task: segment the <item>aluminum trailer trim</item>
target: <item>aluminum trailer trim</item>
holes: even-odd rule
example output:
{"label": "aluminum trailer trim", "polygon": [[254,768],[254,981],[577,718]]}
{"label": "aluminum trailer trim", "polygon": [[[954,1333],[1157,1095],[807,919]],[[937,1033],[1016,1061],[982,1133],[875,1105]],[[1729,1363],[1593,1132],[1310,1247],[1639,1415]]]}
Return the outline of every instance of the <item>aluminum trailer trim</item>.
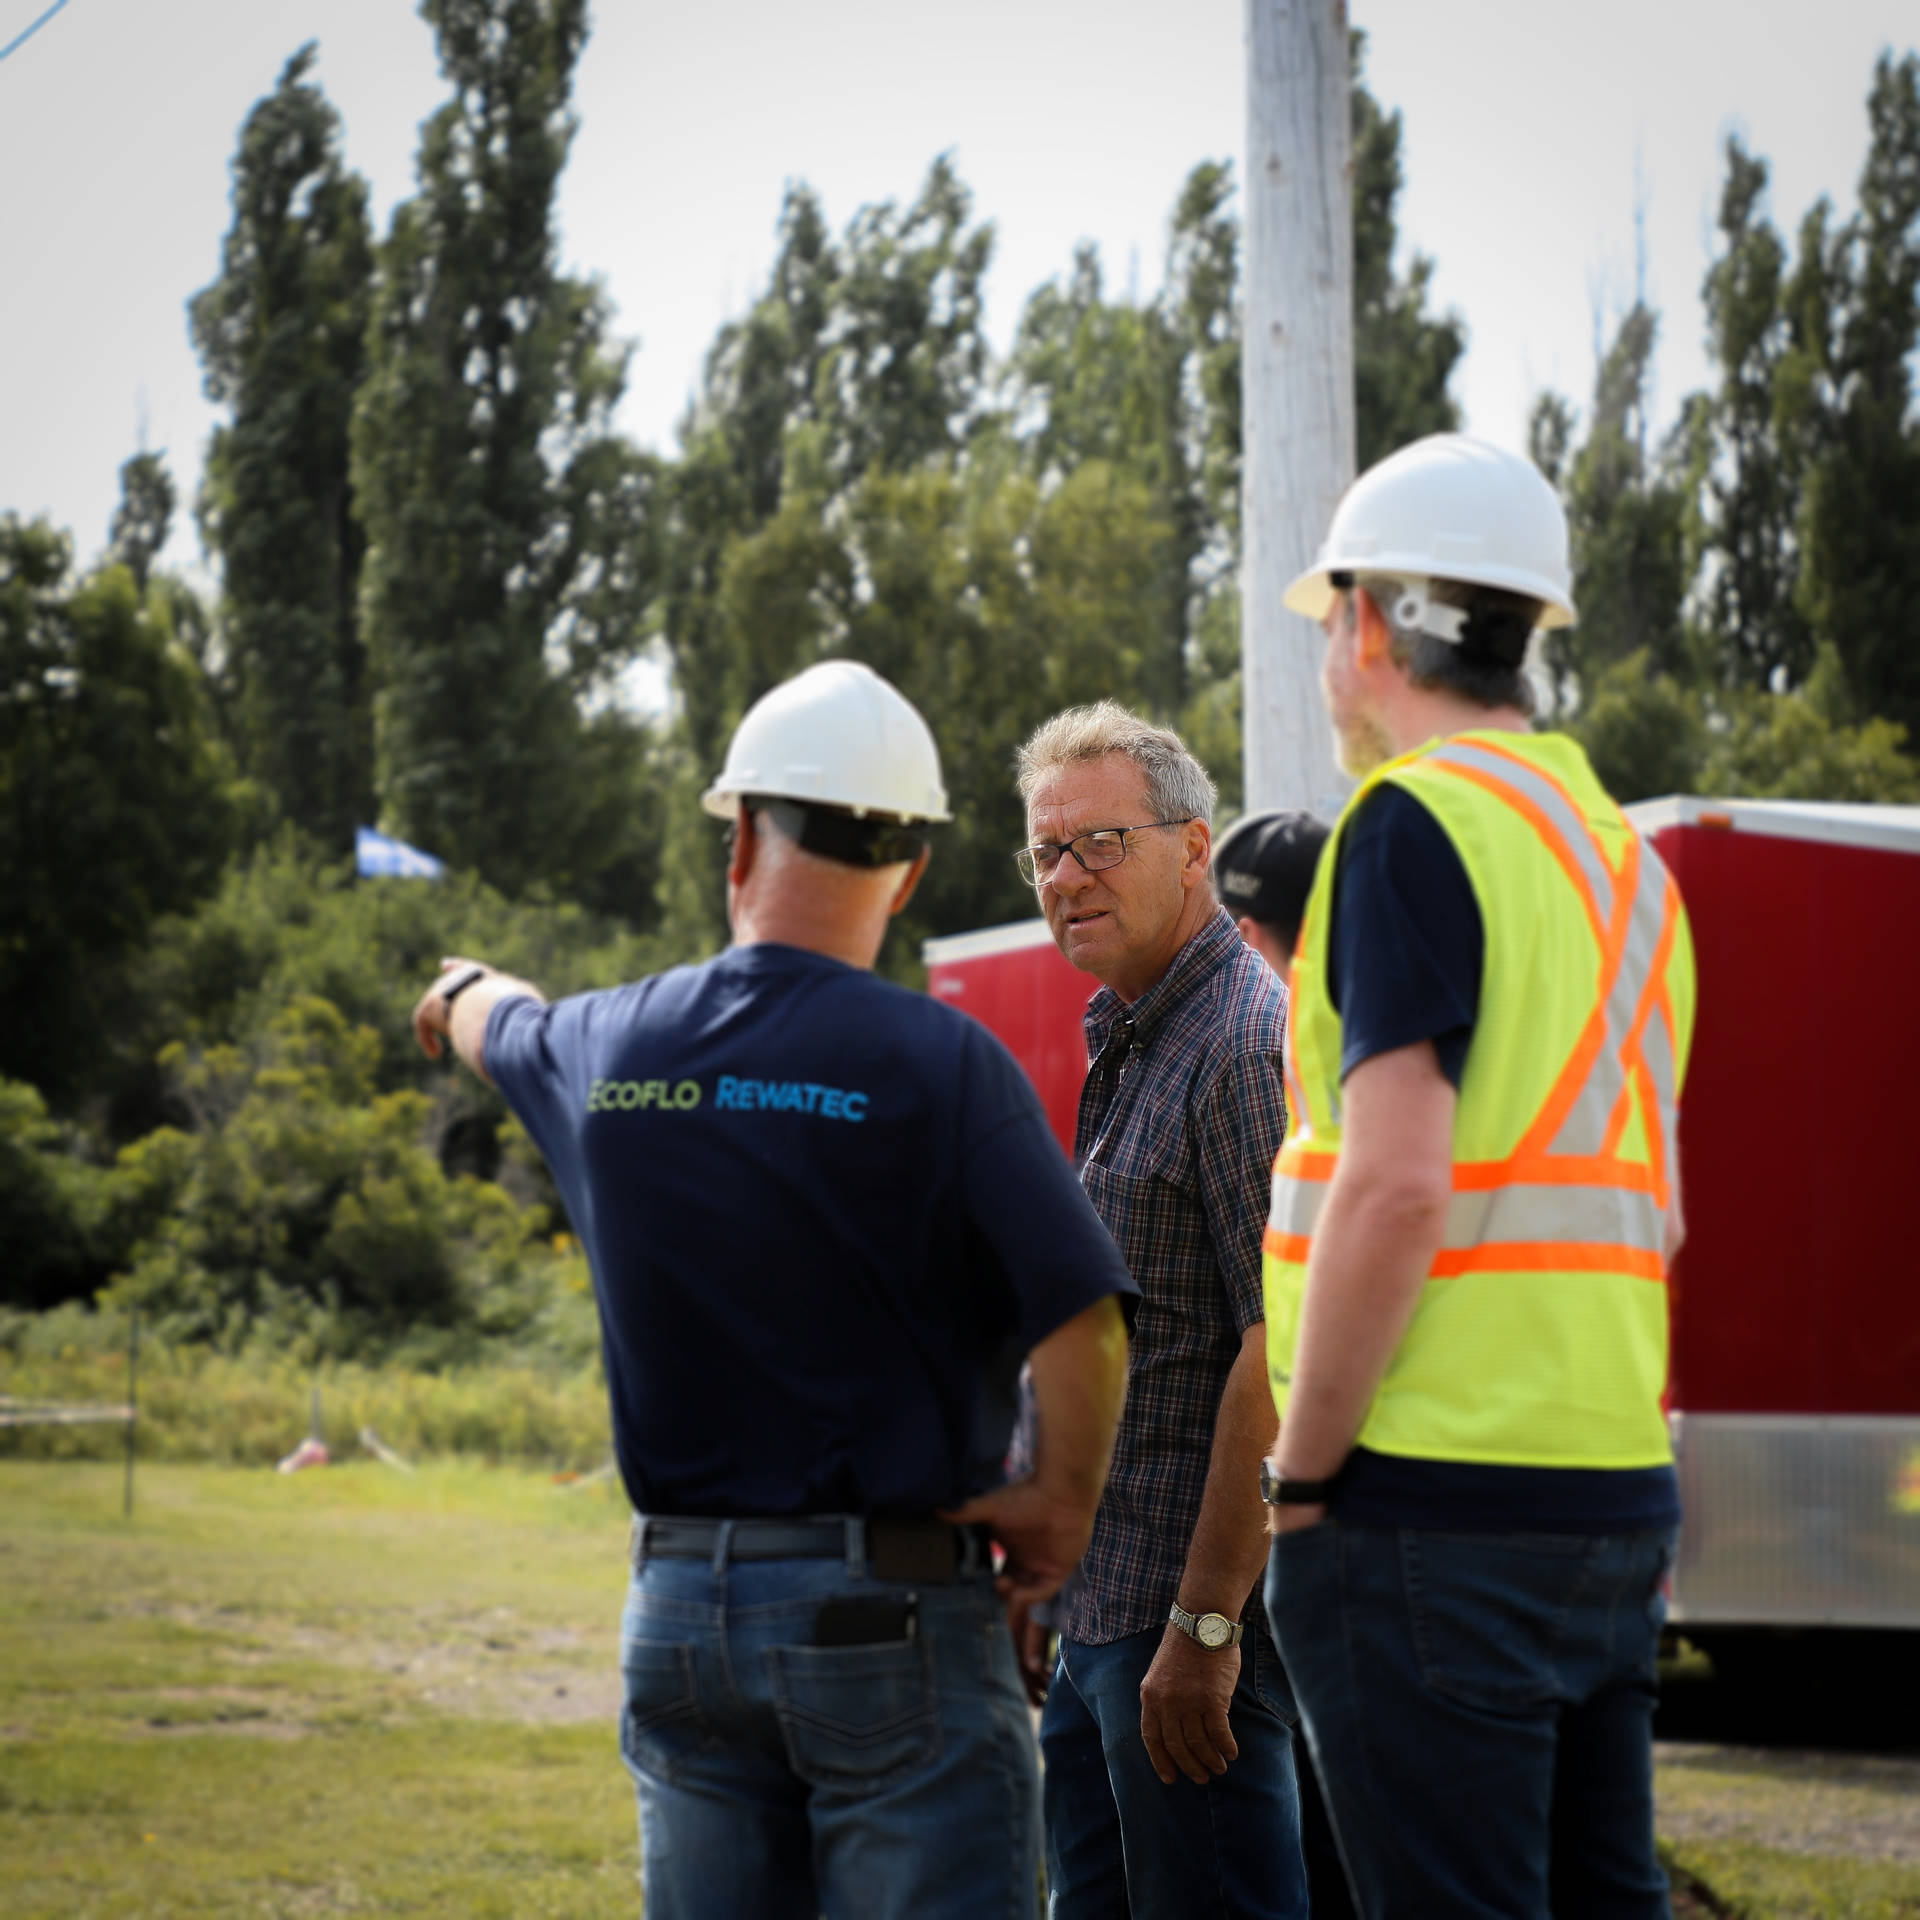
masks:
{"label": "aluminum trailer trim", "polygon": [[948,936],[928,937],[922,943],[923,963],[929,967],[966,961],[1029,948],[1056,944],[1044,917],[1026,920]]}
{"label": "aluminum trailer trim", "polygon": [[1920,1416],[1836,1416],[1674,1413],[1670,1418],[1686,1517],[1673,1582],[1671,1617],[1678,1624],[1920,1629]]}
{"label": "aluminum trailer trim", "polygon": [[1694,827],[1907,853],[1920,853],[1920,806],[1715,798],[1687,795],[1650,799],[1627,807],[1624,812],[1645,837],[1672,827]]}

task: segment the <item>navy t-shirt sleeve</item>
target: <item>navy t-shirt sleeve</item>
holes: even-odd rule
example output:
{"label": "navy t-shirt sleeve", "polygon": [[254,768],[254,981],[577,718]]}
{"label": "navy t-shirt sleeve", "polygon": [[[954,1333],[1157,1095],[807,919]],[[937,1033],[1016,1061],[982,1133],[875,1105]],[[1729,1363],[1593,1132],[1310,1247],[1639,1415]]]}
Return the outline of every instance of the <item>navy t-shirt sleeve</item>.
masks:
{"label": "navy t-shirt sleeve", "polygon": [[1442,1073],[1458,1088],[1477,1016],[1485,933],[1476,898],[1459,853],[1432,814],[1405,789],[1383,783],[1364,803],[1342,835],[1328,958],[1329,993],[1343,1025],[1342,1079],[1369,1058],[1428,1040],[1434,1044]]}
{"label": "navy t-shirt sleeve", "polygon": [[965,1210],[974,1232],[999,1262],[1017,1307],[1020,1345],[1029,1350],[1067,1321],[1107,1295],[1120,1295],[1127,1306],[1139,1291],[1115,1243],[1099,1219],[1054,1136],[1030,1082],[1001,1043],[981,1027],[968,1036],[964,1067],[966,1086],[961,1138],[961,1177]]}

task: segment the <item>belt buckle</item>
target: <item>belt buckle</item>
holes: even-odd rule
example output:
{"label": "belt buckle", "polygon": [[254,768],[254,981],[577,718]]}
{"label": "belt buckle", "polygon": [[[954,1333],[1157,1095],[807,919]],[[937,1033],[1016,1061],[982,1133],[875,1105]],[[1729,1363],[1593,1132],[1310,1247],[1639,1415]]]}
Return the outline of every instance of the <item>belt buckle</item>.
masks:
{"label": "belt buckle", "polygon": [[959,1554],[955,1529],[944,1522],[896,1524],[874,1523],[868,1529],[873,1572],[875,1579],[929,1585],[947,1585],[956,1583]]}

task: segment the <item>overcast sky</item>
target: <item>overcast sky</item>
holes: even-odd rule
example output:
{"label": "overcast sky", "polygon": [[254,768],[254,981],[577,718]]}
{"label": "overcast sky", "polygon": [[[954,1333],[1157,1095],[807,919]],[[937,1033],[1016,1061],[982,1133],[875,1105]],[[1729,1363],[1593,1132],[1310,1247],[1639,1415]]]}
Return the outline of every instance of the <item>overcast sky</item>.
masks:
{"label": "overcast sky", "polygon": [[[988,321],[1003,346],[1029,291],[1067,266],[1077,239],[1097,242],[1113,288],[1158,286],[1166,220],[1182,178],[1202,158],[1239,158],[1244,144],[1243,0],[975,0],[937,8],[920,0],[735,0],[727,7],[604,0],[576,82],[581,126],[560,200],[565,265],[603,276],[636,352],[624,422],[637,439],[667,449],[714,329],[763,283],[785,181],[811,181],[837,229],[864,202],[911,196],[934,155],[948,149],[999,237]],[[1704,378],[1699,299],[1729,131],[1774,163],[1773,214],[1789,230],[1821,192],[1849,206],[1865,149],[1864,99],[1876,53],[1915,44],[1914,0],[1616,0],[1603,11],[1558,0],[1354,0],[1375,95],[1404,114],[1403,241],[1436,259],[1435,303],[1464,317],[1472,344],[1454,384],[1472,430],[1519,447],[1530,397],[1546,384],[1586,399],[1597,331],[1633,299],[1640,208],[1646,290],[1664,315],[1656,416]],[[0,66],[0,506],[70,527],[85,559],[103,546],[120,464],[141,442],[164,451],[190,500],[211,420],[185,330],[184,300],[213,276],[228,215],[228,167],[242,118],[303,40],[320,41],[319,79],[344,115],[348,160],[370,178],[379,224],[410,189],[417,124],[443,97],[428,32],[405,0],[73,0]],[[0,0],[0,46],[42,13],[50,0]],[[184,513],[170,554],[190,564],[197,546]]]}

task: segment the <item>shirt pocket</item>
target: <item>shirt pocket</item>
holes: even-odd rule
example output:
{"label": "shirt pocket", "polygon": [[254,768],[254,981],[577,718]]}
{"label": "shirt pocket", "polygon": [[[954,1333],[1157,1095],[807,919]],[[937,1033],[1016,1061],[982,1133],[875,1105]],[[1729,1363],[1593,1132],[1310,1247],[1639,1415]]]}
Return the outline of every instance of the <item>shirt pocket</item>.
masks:
{"label": "shirt pocket", "polygon": [[930,1649],[917,1638],[852,1647],[775,1646],[764,1649],[775,1712],[793,1771],[812,1786],[855,1792],[875,1792],[936,1761],[941,1743]]}
{"label": "shirt pocket", "polygon": [[1141,1156],[1142,1171],[1125,1174],[1097,1161],[1088,1161],[1081,1169],[1082,1185],[1092,1205],[1118,1246],[1129,1269],[1144,1292],[1161,1293],[1173,1275],[1170,1264],[1187,1257],[1185,1250],[1204,1239],[1205,1227],[1194,1194],[1184,1180],[1183,1156],[1168,1156],[1173,1163],[1167,1171],[1155,1168],[1148,1156]]}

